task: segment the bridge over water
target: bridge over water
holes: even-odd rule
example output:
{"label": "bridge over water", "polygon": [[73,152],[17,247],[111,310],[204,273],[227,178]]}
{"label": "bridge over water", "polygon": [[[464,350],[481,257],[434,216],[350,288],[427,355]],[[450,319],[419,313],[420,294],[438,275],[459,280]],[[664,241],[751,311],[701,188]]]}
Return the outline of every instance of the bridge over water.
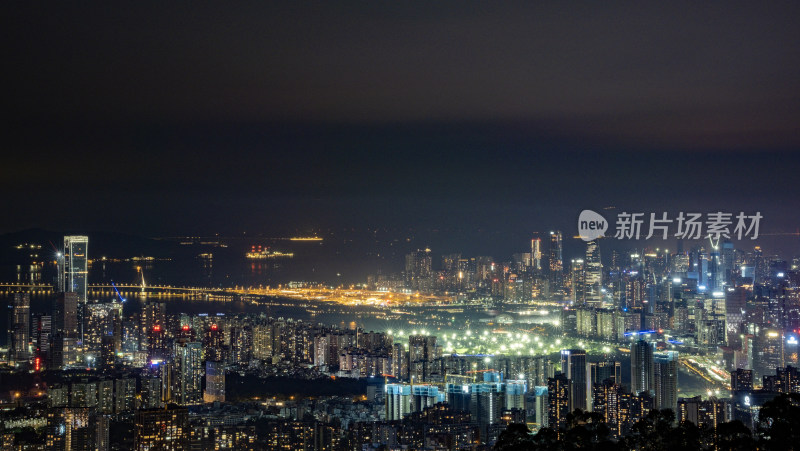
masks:
{"label": "bridge over water", "polygon": [[[245,294],[248,290],[236,288],[218,288],[160,285],[149,285],[145,286],[132,284],[120,284],[116,286],[122,296],[141,295],[175,296],[196,295],[224,295]],[[0,293],[9,294],[21,291],[44,295],[56,293],[55,287],[51,284],[9,283],[0,283]],[[87,290],[89,298],[116,297],[116,292],[112,284],[90,284]]]}

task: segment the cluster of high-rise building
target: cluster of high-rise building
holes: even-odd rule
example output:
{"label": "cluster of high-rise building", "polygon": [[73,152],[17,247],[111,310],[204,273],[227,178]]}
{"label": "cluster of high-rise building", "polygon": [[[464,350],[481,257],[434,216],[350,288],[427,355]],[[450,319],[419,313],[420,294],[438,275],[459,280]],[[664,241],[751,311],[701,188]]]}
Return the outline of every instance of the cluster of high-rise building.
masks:
{"label": "cluster of high-rise building", "polygon": [[541,302],[560,301],[586,303],[599,306],[604,300],[603,271],[599,243],[595,241],[588,242],[584,256],[566,262],[563,256],[563,236],[561,231],[551,231],[544,239],[537,236],[531,240],[530,252],[514,253],[510,260],[499,261],[490,256],[467,257],[457,253],[442,255],[440,269],[435,271],[432,249],[417,250],[406,255],[404,271],[400,276],[378,274],[369,277],[368,285],[374,288],[399,291],[405,290],[435,293],[458,293],[481,298],[494,298],[517,303],[537,301]]}
{"label": "cluster of high-rise building", "polygon": [[[789,260],[767,255],[756,245],[750,252],[736,248],[731,240],[696,244],[685,250],[686,242],[680,240],[675,250],[659,248],[628,251],[609,250],[605,264],[601,258],[602,239],[585,242],[585,253],[565,262],[562,233],[555,231],[545,239],[534,237],[530,253],[514,254],[510,261],[497,261],[490,257],[463,258],[460,254],[442,256],[441,271],[431,269],[431,252],[408,254],[405,274],[414,273],[419,256],[424,254],[425,272],[415,274],[431,278],[426,286],[431,291],[459,293],[459,299],[480,300],[495,308],[517,304],[559,307],[557,325],[562,334],[629,348],[633,371],[627,388],[618,381],[594,381],[600,384],[594,388],[580,370],[573,375],[569,366],[549,384],[552,399],[551,417],[556,420],[575,407],[596,406],[620,436],[638,416],[631,414],[637,404],[642,415],[650,408],[669,408],[698,424],[715,424],[735,417],[734,411],[744,411],[744,398],[733,404],[717,399],[678,398],[679,352],[716,361],[713,371],[751,371],[763,380],[763,390],[747,397],[748,406],[756,406],[789,388],[773,389],[773,379],[789,380],[787,365],[797,365],[800,328],[800,257]],[[376,288],[421,290],[421,285],[391,285],[391,281],[374,279]],[[563,357],[573,360],[579,358],[564,350]],[[533,386],[535,393],[547,393],[546,388]]]}
{"label": "cluster of high-rise building", "polygon": [[[663,249],[610,253],[608,265],[601,260],[601,241],[588,241],[579,258],[564,261],[563,236],[558,230],[532,240],[530,251],[513,255],[511,261],[497,262],[491,257],[441,256],[441,269],[435,270],[430,248],[407,254],[402,276],[371,278],[373,289],[456,293],[455,303],[489,304],[493,308],[526,305],[549,311],[548,325],[520,323],[514,344],[514,316],[498,315],[481,336],[471,336],[467,326],[462,338],[440,332],[365,331],[353,323],[338,326],[258,314],[175,314],[158,298],[141,297],[140,309],[125,309],[122,297],[104,302],[88,298],[88,239],[84,236],[67,236],[57,258],[57,293],[48,312],[31,314],[31,293],[14,292],[9,305],[7,372],[35,375],[33,385],[11,393],[5,404],[19,410],[0,409],[1,438],[11,449],[110,449],[110,424],[127,423],[133,430],[126,445],[137,449],[207,447],[221,449],[361,449],[378,444],[395,447],[474,449],[492,444],[511,423],[526,423],[534,429],[551,428],[559,435],[568,427],[568,415],[578,409],[600,414],[616,439],[624,436],[652,409],[672,409],[679,420],[712,427],[735,418],[755,428],[759,408],[780,393],[800,393],[800,378],[797,371],[800,324],[799,263],[763,256],[759,248],[744,253],[728,243],[673,252]],[[228,376],[234,374],[252,381],[285,378],[327,381],[345,378],[366,381],[366,395],[355,399],[243,399],[239,388],[232,397]],[[731,371],[731,396],[679,397],[679,369],[683,355],[717,361],[711,372]],[[43,431],[41,443],[19,441],[10,429],[29,426]],[[457,352],[452,342],[473,340],[491,351]],[[561,344],[559,337],[579,345],[545,349],[535,333]],[[590,356],[580,339],[606,349],[601,356]],[[610,354],[630,359],[630,371],[622,371],[623,363]]]}
{"label": "cluster of high-rise building", "polygon": [[[88,274],[88,236],[65,236],[63,250],[57,253],[57,279],[58,295],[53,301],[51,314],[47,315],[38,314],[31,319],[30,294],[25,292],[14,293],[13,312],[9,321],[12,353],[10,357],[12,361],[27,362],[33,359],[37,367],[52,367],[59,368],[78,363],[79,351],[85,344],[90,349],[84,354],[99,358],[103,340],[103,332],[108,329],[101,326],[96,318],[89,318],[92,312],[87,302]],[[42,270],[38,270],[36,280],[40,280]],[[113,315],[106,315],[109,321],[113,321]],[[85,336],[86,330],[90,330],[89,337]]]}
{"label": "cluster of high-rise building", "polygon": [[465,257],[460,254],[442,255],[440,269],[432,268],[433,256],[430,248],[406,254],[404,277],[372,276],[367,285],[379,289],[450,293],[466,301],[479,301],[491,306],[512,306],[519,303],[562,308],[559,321],[564,332],[571,335],[610,342],[626,342],[642,333],[692,353],[721,353],[728,368],[754,368],[759,374],[788,363],[797,363],[797,343],[800,330],[800,258],[786,260],[776,256],[766,256],[758,245],[750,251],[738,250],[730,240],[696,244],[690,249],[684,249],[686,242],[679,241],[676,249],[651,248],[624,252],[615,249],[608,251],[606,264],[601,258],[602,240],[587,241],[583,254],[568,261],[564,259],[563,236],[558,230],[545,237],[532,239],[530,252],[514,254],[510,261],[499,261],[487,256]]}
{"label": "cluster of high-rise building", "polygon": [[622,362],[610,360],[591,361],[584,349],[565,349],[560,352],[560,364],[553,364],[548,357],[531,358],[523,357],[497,357],[493,360],[475,356],[465,365],[466,371],[448,373],[445,382],[409,383],[391,383],[386,385],[386,420],[398,420],[412,414],[422,412],[438,403],[446,403],[451,410],[469,414],[469,421],[476,427],[476,436],[485,443],[492,443],[510,422],[527,424],[538,430],[547,426],[558,433],[567,427],[568,415],[577,409],[600,413],[616,438],[624,436],[636,422],[653,409],[677,409],[678,357],[675,351],[655,352],[651,345],[642,340],[636,343],[632,353],[630,384],[622,382]]}

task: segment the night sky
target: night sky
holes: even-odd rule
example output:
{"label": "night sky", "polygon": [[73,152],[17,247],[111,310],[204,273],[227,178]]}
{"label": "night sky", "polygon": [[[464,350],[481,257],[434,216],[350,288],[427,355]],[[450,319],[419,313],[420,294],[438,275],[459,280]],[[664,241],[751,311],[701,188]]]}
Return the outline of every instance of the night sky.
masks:
{"label": "night sky", "polygon": [[[0,233],[38,226],[55,230],[104,230],[153,235],[372,226],[487,229],[516,234],[559,227],[571,232],[580,209],[610,207],[648,212],[687,210],[761,210],[766,232],[795,231],[800,225],[798,175],[800,168],[800,2],[593,3],[471,2],[375,2],[258,2],[78,3],[6,2],[0,7],[5,113],[0,181],[5,206]],[[797,236],[785,241],[800,253]]]}

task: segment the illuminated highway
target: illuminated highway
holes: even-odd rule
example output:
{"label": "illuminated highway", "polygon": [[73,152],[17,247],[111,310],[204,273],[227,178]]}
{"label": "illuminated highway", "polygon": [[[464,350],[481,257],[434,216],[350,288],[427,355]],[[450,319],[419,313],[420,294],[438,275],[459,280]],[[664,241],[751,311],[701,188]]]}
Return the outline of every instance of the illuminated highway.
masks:
{"label": "illuminated highway", "polygon": [[680,364],[690,372],[701,378],[716,389],[730,390],[730,373],[719,366],[717,362],[712,360],[706,356],[686,355],[680,357]]}

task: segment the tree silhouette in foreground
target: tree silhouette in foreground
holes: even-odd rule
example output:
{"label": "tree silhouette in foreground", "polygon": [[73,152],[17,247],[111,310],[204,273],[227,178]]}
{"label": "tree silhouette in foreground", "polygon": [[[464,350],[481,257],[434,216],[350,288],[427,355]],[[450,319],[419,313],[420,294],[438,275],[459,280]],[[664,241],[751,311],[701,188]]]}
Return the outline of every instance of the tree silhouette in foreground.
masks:
{"label": "tree silhouette in foreground", "polygon": [[718,425],[716,433],[716,443],[718,451],[747,451],[756,449],[756,443],[751,430],[744,425],[741,421],[736,420]]}
{"label": "tree silhouette in foreground", "polygon": [[634,449],[644,451],[668,450],[673,451],[695,450],[702,449],[702,432],[695,424],[685,422],[675,427],[675,414],[670,408],[662,410],[652,410],[643,418],[639,420],[633,425],[629,434],[625,436],[621,443],[625,449]]}
{"label": "tree silhouette in foreground", "polygon": [[800,394],[795,393],[781,395],[765,403],[759,413],[759,423],[757,427],[757,431],[760,438],[759,443],[761,449],[768,450],[779,450],[784,451],[800,449]]}
{"label": "tree silhouette in foreground", "polygon": [[675,424],[675,413],[670,409],[652,410],[643,418],[634,423],[626,436],[616,442],[611,439],[609,429],[600,414],[576,410],[568,415],[565,429],[559,431],[549,428],[543,428],[533,436],[524,424],[512,424],[499,437],[494,449],[502,451],[518,450],[555,451],[587,450],[686,451],[702,450],[727,451],[800,451],[800,394],[793,393],[780,395],[765,403],[759,413],[759,420],[755,433],[739,420],[718,424],[716,431],[710,428],[701,428],[690,422]]}
{"label": "tree silhouette in foreground", "polygon": [[526,425],[521,423],[513,423],[508,426],[506,430],[501,433],[494,447],[495,450],[507,451],[518,450],[524,451],[537,449],[534,444],[530,431]]}
{"label": "tree silhouette in foreground", "polygon": [[564,449],[567,450],[577,449],[596,450],[616,449],[616,445],[610,438],[610,430],[606,424],[602,415],[594,412],[585,412],[579,409],[571,413],[567,417],[567,429],[563,435]]}
{"label": "tree silhouette in foreground", "polygon": [[613,450],[619,448],[610,438],[610,431],[600,414],[576,410],[568,415],[566,429],[562,431],[562,439],[558,439],[557,431],[550,428],[543,428],[535,436],[531,436],[527,427],[520,424],[509,425],[508,429],[501,434],[493,449],[502,451],[519,450],[599,450]]}

